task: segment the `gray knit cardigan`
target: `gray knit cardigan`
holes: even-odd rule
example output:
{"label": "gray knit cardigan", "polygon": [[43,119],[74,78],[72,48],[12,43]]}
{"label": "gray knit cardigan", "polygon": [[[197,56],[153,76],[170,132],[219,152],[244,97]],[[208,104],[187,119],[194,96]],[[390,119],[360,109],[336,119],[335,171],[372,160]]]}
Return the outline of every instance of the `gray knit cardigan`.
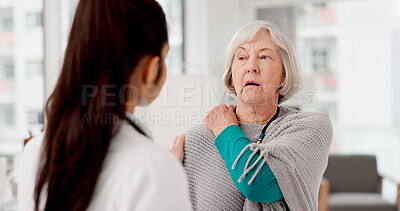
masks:
{"label": "gray knit cardigan", "polygon": [[[275,176],[288,207],[293,211],[318,211],[318,189],[327,165],[328,153],[332,137],[332,128],[330,120],[326,114],[315,112],[301,112],[285,107],[280,107],[280,113],[276,120],[272,122],[266,131],[262,144],[255,144],[262,129],[263,125],[244,123],[240,121],[239,126],[252,142],[249,146],[252,151],[258,151],[262,158],[259,162],[266,162],[271,169]],[[193,127],[185,132],[184,159],[183,164],[188,177],[190,197],[194,210],[220,211],[259,210],[286,210],[282,201],[271,203],[256,203],[245,198],[234,184],[227,169],[233,167],[227,166],[214,145],[215,135],[202,124]],[[243,169],[245,175],[249,168]]]}

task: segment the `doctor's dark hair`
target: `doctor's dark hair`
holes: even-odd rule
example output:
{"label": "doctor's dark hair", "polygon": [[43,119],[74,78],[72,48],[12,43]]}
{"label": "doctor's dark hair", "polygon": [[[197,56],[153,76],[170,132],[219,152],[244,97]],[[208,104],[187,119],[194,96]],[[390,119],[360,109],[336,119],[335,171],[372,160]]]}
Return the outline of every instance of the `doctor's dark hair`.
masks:
{"label": "doctor's dark hair", "polygon": [[[91,200],[111,138],[119,128],[123,121],[99,121],[100,118],[113,116],[124,120],[126,108],[125,101],[128,91],[121,97],[119,91],[129,84],[129,79],[140,60],[147,56],[161,56],[162,47],[168,42],[167,29],[165,15],[159,4],[153,0],[80,0],[73,21],[61,73],[54,91],[47,102],[45,108],[47,121],[35,189],[35,210],[86,210]],[[91,87],[91,92],[87,93],[86,87]],[[103,89],[108,86],[112,88]]]}

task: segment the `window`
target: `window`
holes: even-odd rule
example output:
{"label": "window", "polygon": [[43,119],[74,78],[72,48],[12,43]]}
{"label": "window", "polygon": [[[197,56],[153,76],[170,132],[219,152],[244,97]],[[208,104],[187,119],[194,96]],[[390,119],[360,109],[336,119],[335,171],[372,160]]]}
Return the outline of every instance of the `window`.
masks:
{"label": "window", "polygon": [[28,124],[31,125],[43,125],[44,121],[43,120],[43,112],[38,110],[29,110],[28,113]]}
{"label": "window", "polygon": [[[44,122],[37,116],[35,120],[30,117],[33,109],[37,113],[43,106],[44,101],[43,92],[44,87],[43,68],[43,26],[42,15],[43,1],[26,1],[2,0],[0,6],[0,156],[19,154],[21,151],[21,142],[32,128],[30,123],[34,121],[39,122]],[[26,30],[28,29],[34,28],[36,30]],[[26,77],[33,75],[37,77]],[[1,146],[11,146],[4,148]]]}
{"label": "window", "polygon": [[167,58],[168,74],[171,75],[179,75],[184,72],[183,65],[183,15],[182,0],[157,0],[162,7],[166,15],[168,27],[170,49],[169,54]]}
{"label": "window", "polygon": [[10,63],[6,64],[4,66],[4,78],[13,78],[14,76],[14,64]]}
{"label": "window", "polygon": [[26,64],[26,68],[27,76],[31,77],[34,76],[43,76],[43,71],[44,73],[43,66],[43,62],[41,61],[28,61]]}
{"label": "window", "polygon": [[0,126],[13,126],[15,123],[15,113],[14,106],[9,104],[8,105],[0,104],[0,116],[3,118],[0,118]]}
{"label": "window", "polygon": [[1,57],[0,55],[0,80],[6,80],[14,78],[15,73],[14,72],[14,64],[12,60],[13,59],[7,56],[2,58]]}
{"label": "window", "polygon": [[328,71],[327,62],[327,50],[325,49],[314,49],[313,52],[313,67],[316,72],[326,72]]}
{"label": "window", "polygon": [[3,31],[9,31],[13,30],[14,25],[13,20],[13,9],[11,8],[1,8],[0,6],[0,32]]}
{"label": "window", "polygon": [[11,18],[7,18],[3,19],[2,29],[5,31],[8,31],[13,29],[13,19]]}
{"label": "window", "polygon": [[41,27],[43,23],[42,14],[42,12],[30,12],[26,14],[26,27],[29,28]]}

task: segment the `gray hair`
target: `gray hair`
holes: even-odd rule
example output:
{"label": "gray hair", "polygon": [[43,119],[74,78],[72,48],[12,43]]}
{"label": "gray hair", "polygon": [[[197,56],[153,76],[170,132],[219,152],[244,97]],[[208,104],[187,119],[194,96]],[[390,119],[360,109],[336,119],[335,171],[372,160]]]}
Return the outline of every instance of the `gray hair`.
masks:
{"label": "gray hair", "polygon": [[232,66],[234,55],[238,47],[243,44],[252,41],[260,30],[265,30],[269,32],[272,40],[278,48],[278,53],[284,69],[285,79],[279,91],[279,97],[278,104],[280,104],[288,99],[298,92],[302,83],[302,78],[297,60],[292,43],[290,41],[283,33],[269,22],[258,20],[241,27],[233,36],[226,49],[226,56],[224,68],[225,70],[223,77],[223,83],[228,92],[236,96],[235,87],[231,85],[232,71]]}

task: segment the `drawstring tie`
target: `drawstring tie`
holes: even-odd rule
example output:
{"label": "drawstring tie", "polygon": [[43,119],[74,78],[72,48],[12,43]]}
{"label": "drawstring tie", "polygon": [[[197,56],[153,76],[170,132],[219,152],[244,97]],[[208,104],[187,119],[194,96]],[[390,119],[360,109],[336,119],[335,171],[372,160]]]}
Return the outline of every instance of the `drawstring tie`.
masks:
{"label": "drawstring tie", "polygon": [[[253,152],[249,157],[244,168],[243,174],[241,176],[238,180],[239,184],[241,182],[243,178],[246,178],[246,176],[260,161],[262,159],[260,166],[259,166],[254,174],[248,183],[248,185],[252,185],[251,184],[260,171],[265,162],[264,156],[264,152],[266,151],[261,151],[260,149],[260,145],[255,143],[250,143],[252,144],[248,144],[240,153],[236,159],[232,166],[232,169],[234,169],[238,161],[242,156],[247,149],[250,148],[251,152],[252,150]],[[260,155],[254,163],[250,166],[249,165],[249,164],[251,160],[258,151],[260,151]]]}

